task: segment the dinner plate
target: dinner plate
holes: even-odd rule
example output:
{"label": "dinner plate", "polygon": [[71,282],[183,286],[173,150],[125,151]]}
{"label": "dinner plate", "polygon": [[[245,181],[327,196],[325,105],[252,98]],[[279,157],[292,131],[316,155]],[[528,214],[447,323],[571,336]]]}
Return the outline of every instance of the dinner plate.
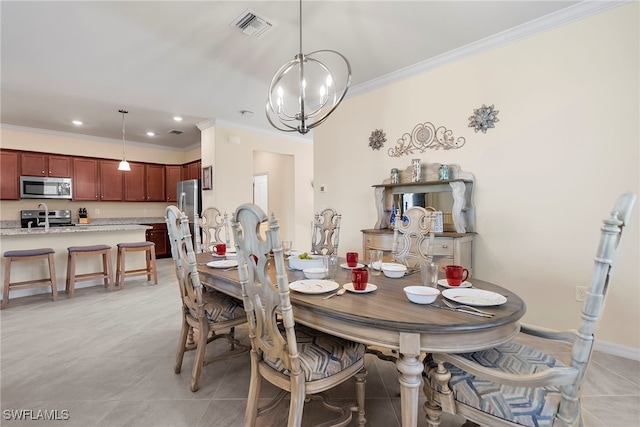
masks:
{"label": "dinner plate", "polygon": [[219,261],[215,261],[209,262],[208,261],[207,266],[214,268],[226,268],[237,267],[238,265],[238,261],[236,260],[217,260]]}
{"label": "dinner plate", "polygon": [[503,304],[507,302],[507,298],[500,294],[486,290],[468,288],[464,289],[447,289],[442,292],[443,297],[458,303],[473,306],[494,306]]}
{"label": "dinner plate", "polygon": [[375,291],[377,288],[377,286],[373,284],[369,283],[367,283],[366,289],[362,290],[356,290],[353,285],[353,283],[348,283],[343,285],[343,288],[350,292],[357,293],[367,293]]}
{"label": "dinner plate", "polygon": [[226,256],[226,254],[224,255],[220,255],[216,253],[212,253],[211,255],[215,258],[222,258]]}
{"label": "dinner plate", "polygon": [[459,286],[452,286],[448,284],[447,279],[439,279],[437,283],[441,286],[448,288],[452,288],[456,289],[463,288],[468,288],[473,287],[471,283],[467,281],[462,282]]}
{"label": "dinner plate", "polygon": [[365,265],[361,263],[357,263],[355,267],[349,267],[347,263],[342,263],[344,264],[340,264],[341,267],[347,269],[359,268],[363,268],[364,266]]}
{"label": "dinner plate", "polygon": [[289,284],[289,288],[293,290],[301,293],[310,294],[318,294],[333,291],[339,288],[339,284],[337,282],[329,280],[313,279],[303,279],[305,280],[294,281]]}

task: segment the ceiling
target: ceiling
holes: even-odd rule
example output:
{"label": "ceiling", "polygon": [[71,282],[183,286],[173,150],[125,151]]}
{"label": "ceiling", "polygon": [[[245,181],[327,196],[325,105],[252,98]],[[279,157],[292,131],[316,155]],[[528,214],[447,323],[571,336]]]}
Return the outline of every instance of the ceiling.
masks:
{"label": "ceiling", "polygon": [[[126,127],[127,142],[137,142],[181,149],[197,146],[201,139],[197,124],[224,123],[259,129],[272,130],[265,117],[264,109],[269,83],[277,69],[299,52],[299,10],[297,1],[76,1],[1,1],[1,97],[0,124],[73,133],[122,141],[122,117],[117,110],[127,108]],[[352,85],[348,95],[353,95],[424,70],[599,11],[603,2],[553,1],[325,1],[303,1],[303,52],[330,48],[348,57],[352,67]],[[248,9],[272,22],[272,28],[258,38],[249,37],[230,24]],[[83,126],[71,125],[73,119],[82,120]],[[175,114],[183,118],[181,124],[172,120]],[[154,137],[145,136],[148,130],[156,132]],[[174,130],[183,131],[179,136],[169,132]],[[243,115],[242,109],[254,112]]]}

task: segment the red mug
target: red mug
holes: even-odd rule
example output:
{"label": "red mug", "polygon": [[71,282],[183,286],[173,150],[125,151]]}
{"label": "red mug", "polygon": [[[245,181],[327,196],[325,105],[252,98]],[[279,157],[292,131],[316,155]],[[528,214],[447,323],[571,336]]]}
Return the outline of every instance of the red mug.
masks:
{"label": "red mug", "polygon": [[354,268],[352,270],[351,277],[354,290],[358,291],[362,291],[366,289],[368,282],[368,270],[365,268]]}
{"label": "red mug", "polygon": [[220,244],[216,244],[214,248],[214,249],[217,254],[217,255],[222,256],[226,254],[226,244],[222,243]]}
{"label": "red mug", "polygon": [[468,269],[464,268],[463,266],[455,265],[447,265],[445,269],[446,276],[447,282],[450,286],[460,286],[461,283],[467,280],[469,273]]}
{"label": "red mug", "polygon": [[358,260],[358,253],[356,252],[347,252],[346,254],[346,258],[348,267],[352,268],[357,266]]}

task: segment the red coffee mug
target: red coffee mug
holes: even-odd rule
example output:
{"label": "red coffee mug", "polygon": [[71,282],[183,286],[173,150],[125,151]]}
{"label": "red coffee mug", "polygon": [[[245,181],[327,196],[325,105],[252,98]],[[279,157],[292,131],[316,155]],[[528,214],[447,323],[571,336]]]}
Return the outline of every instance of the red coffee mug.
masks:
{"label": "red coffee mug", "polygon": [[463,266],[455,265],[447,265],[445,270],[447,282],[450,286],[460,286],[461,283],[467,280],[469,273],[468,269],[464,268]]}
{"label": "red coffee mug", "polygon": [[226,244],[222,243],[220,244],[216,244],[214,248],[215,252],[219,255],[222,256],[226,254]]}
{"label": "red coffee mug", "polygon": [[365,290],[367,286],[368,282],[368,270],[365,268],[353,268],[351,274],[352,282],[354,290],[361,291]]}
{"label": "red coffee mug", "polygon": [[358,260],[358,253],[356,252],[347,252],[346,256],[347,264],[348,266],[352,268],[357,266]]}

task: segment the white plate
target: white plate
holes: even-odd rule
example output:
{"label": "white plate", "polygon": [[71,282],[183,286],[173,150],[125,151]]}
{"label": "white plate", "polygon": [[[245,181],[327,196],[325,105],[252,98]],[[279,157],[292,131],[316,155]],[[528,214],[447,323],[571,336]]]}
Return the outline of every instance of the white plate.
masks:
{"label": "white plate", "polygon": [[467,281],[462,282],[459,286],[452,286],[448,284],[447,279],[439,279],[438,281],[438,285],[448,288],[452,288],[456,289],[461,288],[466,288],[473,287],[471,283]]}
{"label": "white plate", "polygon": [[364,266],[365,265],[361,263],[357,263],[355,267],[349,267],[347,263],[342,263],[344,264],[340,264],[341,267],[347,269],[359,268],[363,268]]}
{"label": "white plate", "polygon": [[214,268],[226,268],[237,267],[238,265],[238,261],[236,260],[221,260],[217,261],[207,262],[207,266]]}
{"label": "white plate", "polygon": [[369,283],[367,283],[366,289],[362,290],[358,290],[354,289],[353,284],[354,283],[348,283],[343,285],[343,288],[350,292],[357,293],[367,293],[375,291],[377,288],[377,286],[373,284]]}
{"label": "white plate", "polygon": [[339,284],[337,282],[329,280],[311,279],[307,279],[303,280],[295,281],[289,284],[289,288],[293,290],[301,293],[310,294],[318,294],[333,291],[339,288]]}
{"label": "white plate", "polygon": [[227,255],[220,255],[216,253],[212,253],[211,255],[215,258],[222,258],[226,256]]}
{"label": "white plate", "polygon": [[458,303],[473,306],[494,306],[503,304],[507,302],[507,298],[500,294],[486,290],[476,289],[447,289],[442,292],[443,297]]}

